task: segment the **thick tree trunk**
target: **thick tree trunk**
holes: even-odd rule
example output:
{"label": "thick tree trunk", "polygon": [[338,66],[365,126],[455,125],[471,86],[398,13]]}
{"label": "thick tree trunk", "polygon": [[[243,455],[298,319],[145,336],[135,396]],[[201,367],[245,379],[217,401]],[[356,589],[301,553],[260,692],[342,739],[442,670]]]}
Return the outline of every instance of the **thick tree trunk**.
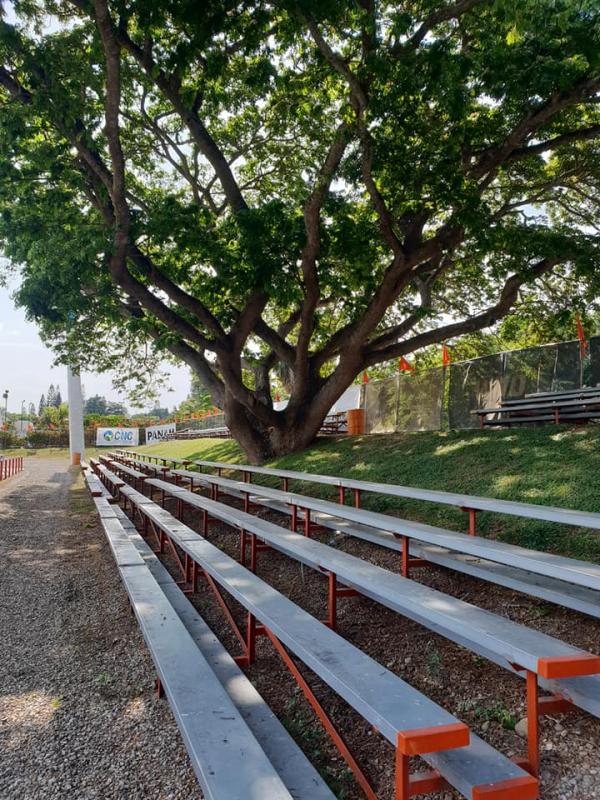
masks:
{"label": "thick tree trunk", "polygon": [[224,407],[225,420],[233,436],[243,449],[250,463],[259,464],[284,455],[305,449],[313,442],[319,431],[327,410],[323,412],[309,405],[303,412],[291,418],[282,413],[282,423],[280,427],[267,427],[241,404],[228,397]]}
{"label": "thick tree trunk", "polygon": [[[315,439],[329,410],[350,385],[362,367],[360,350],[356,347],[349,356],[341,359],[333,373],[324,381],[310,374],[304,381],[293,384],[290,400],[286,409],[276,416],[274,424],[268,425],[243,404],[226,391],[223,409],[227,426],[244,451],[250,463],[257,464],[307,448]],[[264,387],[259,386],[259,391],[254,395],[270,403],[270,397],[264,393]]]}

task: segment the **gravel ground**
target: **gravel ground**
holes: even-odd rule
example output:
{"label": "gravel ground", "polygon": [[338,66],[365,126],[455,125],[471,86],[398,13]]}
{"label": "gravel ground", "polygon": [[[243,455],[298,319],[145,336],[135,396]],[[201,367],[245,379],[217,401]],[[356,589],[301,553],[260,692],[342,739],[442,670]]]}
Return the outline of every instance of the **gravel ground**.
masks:
{"label": "gravel ground", "polygon": [[93,507],[78,471],[68,469],[64,460],[27,458],[25,472],[0,484],[0,794],[1,800],[77,800],[81,799],[126,800],[149,798],[198,800],[201,795],[167,702],[155,699],[153,665],[129,607]]}

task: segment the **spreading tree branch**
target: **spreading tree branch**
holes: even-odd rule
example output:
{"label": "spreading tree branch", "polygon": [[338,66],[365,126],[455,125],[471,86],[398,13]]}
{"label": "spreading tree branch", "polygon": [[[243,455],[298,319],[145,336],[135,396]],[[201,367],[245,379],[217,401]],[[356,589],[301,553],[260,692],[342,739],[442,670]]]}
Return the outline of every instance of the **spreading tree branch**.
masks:
{"label": "spreading tree branch", "polygon": [[509,313],[517,299],[520,288],[549,271],[560,262],[558,258],[544,258],[531,267],[521,273],[511,275],[505,282],[497,302],[480,313],[461,321],[452,323],[421,333],[397,343],[378,348],[365,348],[364,368],[386,360],[408,354],[424,347],[441,342],[449,338],[481,330],[494,324]]}

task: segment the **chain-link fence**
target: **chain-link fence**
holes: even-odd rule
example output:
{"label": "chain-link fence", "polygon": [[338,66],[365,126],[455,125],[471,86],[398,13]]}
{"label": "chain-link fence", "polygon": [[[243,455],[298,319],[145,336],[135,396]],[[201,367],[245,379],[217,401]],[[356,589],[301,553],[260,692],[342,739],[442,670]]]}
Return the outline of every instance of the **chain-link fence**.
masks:
{"label": "chain-link fence", "polygon": [[584,359],[580,359],[580,345],[578,340],[505,352],[453,364],[446,368],[437,368],[417,373],[405,374],[367,384],[364,388],[363,399],[366,433],[376,433],[439,430],[446,425],[450,428],[472,428],[478,425],[477,417],[471,413],[474,409],[498,406],[502,400],[519,399],[530,393],[539,392],[563,391],[580,387],[600,385],[600,336],[590,339],[588,353]]}
{"label": "chain-link fence", "polygon": [[365,427],[367,433],[382,433],[398,431],[416,431],[437,430],[441,429],[442,419],[444,384],[444,369],[438,368],[408,375],[401,375],[388,379],[367,384],[364,391]]}
{"label": "chain-link fence", "polygon": [[184,430],[204,430],[214,428],[220,428],[225,426],[224,413],[219,413],[204,417],[200,419],[195,419],[179,422],[176,425],[177,431]]}
{"label": "chain-link fence", "polygon": [[498,406],[502,400],[519,399],[530,393],[560,391],[579,388],[584,380],[578,340],[505,352],[453,364],[449,368],[448,423],[450,428],[468,428],[478,426],[478,419],[470,412],[477,408]]}

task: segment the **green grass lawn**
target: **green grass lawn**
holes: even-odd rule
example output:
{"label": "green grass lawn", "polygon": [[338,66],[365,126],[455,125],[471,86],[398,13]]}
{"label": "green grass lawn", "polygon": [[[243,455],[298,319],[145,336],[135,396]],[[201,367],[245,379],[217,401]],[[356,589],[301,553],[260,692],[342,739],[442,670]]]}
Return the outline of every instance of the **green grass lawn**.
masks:
{"label": "green grass lawn", "polygon": [[[270,466],[472,494],[600,512],[600,426],[589,425],[576,428],[550,426],[523,429],[449,432],[322,438],[306,451],[271,462]],[[600,534],[591,531],[570,529],[565,526],[492,514],[479,514],[478,529],[481,534],[539,549],[545,549],[600,562]],[[376,510],[396,513],[412,519],[459,530],[466,530],[467,519],[465,513],[451,507],[374,495],[364,495],[364,506]],[[233,440],[203,439],[173,442],[141,447],[141,451],[196,459],[243,463],[243,453]],[[318,484],[297,483],[293,489],[333,499],[332,489]],[[66,450],[40,451],[34,457],[69,456]],[[88,458],[98,451],[87,450]]]}

